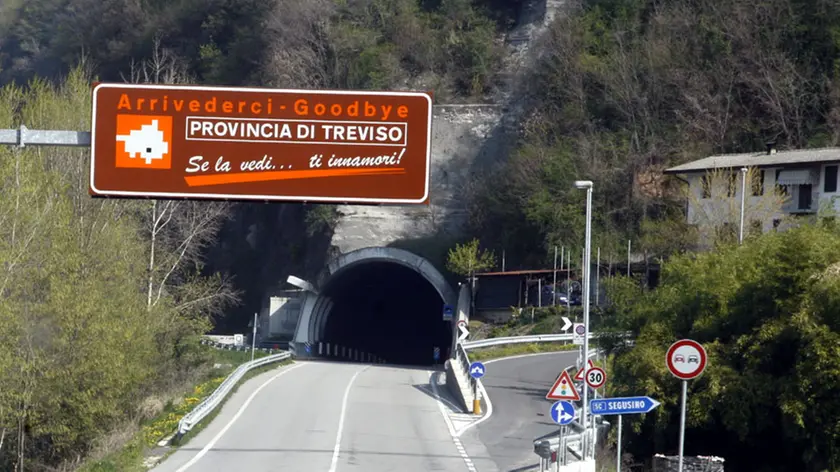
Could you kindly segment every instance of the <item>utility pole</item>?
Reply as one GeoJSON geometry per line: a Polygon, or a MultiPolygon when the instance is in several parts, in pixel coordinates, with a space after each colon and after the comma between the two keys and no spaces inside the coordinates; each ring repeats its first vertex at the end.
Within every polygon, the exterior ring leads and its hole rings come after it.
{"type": "Polygon", "coordinates": [[[556,306],[556,294],[557,272],[557,247],[555,244],[554,249],[554,253],[553,276],[553,280],[552,291],[553,295],[552,306],[556,306]]]}
{"type": "Polygon", "coordinates": [[[740,210],[740,217],[739,240],[739,244],[743,244],[744,232],[745,205],[746,187],[746,178],[748,170],[745,166],[741,170],[742,178],[740,210]]]}
{"type": "Polygon", "coordinates": [[[596,276],[595,305],[599,306],[600,281],[600,246],[597,250],[596,271],[596,276]]]}
{"type": "Polygon", "coordinates": [[[252,340],[251,361],[254,361],[255,345],[257,329],[257,314],[255,311],[254,318],[252,336],[252,340]]]}
{"type": "Polygon", "coordinates": [[[630,277],[631,265],[631,241],[632,240],[628,239],[627,254],[627,264],[628,262],[627,269],[627,276],[630,277]]]}

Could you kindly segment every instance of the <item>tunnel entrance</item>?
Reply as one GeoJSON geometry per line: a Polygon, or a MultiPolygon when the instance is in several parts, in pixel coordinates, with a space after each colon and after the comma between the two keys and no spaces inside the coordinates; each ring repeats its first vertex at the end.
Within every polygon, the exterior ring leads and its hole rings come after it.
{"type": "Polygon", "coordinates": [[[331,277],[321,291],[321,297],[327,297],[331,302],[318,341],[345,346],[375,355],[388,363],[410,365],[425,365],[442,364],[450,355],[452,339],[452,323],[443,319],[442,314],[444,299],[436,286],[415,268],[390,260],[363,260],[346,267],[331,277]],[[439,353],[435,359],[435,347],[439,353]]]}

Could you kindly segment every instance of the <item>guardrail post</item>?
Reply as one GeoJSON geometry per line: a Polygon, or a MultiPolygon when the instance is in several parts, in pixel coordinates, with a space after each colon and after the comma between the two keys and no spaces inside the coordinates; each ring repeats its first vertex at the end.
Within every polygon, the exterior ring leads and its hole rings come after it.
{"type": "Polygon", "coordinates": [[[324,347],[322,342],[320,341],[319,342],[318,354],[320,355],[323,355],[323,347],[324,347]]]}

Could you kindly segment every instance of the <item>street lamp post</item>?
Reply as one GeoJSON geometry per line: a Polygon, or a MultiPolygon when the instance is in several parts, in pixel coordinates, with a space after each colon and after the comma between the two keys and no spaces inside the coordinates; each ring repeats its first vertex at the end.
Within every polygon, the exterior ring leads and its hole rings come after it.
{"type": "MultiPolygon", "coordinates": [[[[586,215],[585,238],[584,260],[583,301],[583,318],[584,328],[582,369],[584,369],[584,379],[586,379],[588,363],[589,339],[590,286],[589,275],[589,266],[591,262],[591,233],[592,203],[593,181],[575,181],[575,187],[579,189],[585,189],[587,193],[586,198],[586,215]]],[[[582,417],[584,428],[587,424],[588,388],[584,380],[583,393],[582,417]]],[[[586,433],[582,437],[583,443],[583,458],[587,458],[587,449],[588,443],[586,433]]]]}
{"type": "Polygon", "coordinates": [[[739,244],[743,243],[744,233],[745,204],[746,188],[746,177],[748,170],[746,167],[741,168],[742,179],[742,183],[740,209],[740,219],[739,240],[739,244]]]}

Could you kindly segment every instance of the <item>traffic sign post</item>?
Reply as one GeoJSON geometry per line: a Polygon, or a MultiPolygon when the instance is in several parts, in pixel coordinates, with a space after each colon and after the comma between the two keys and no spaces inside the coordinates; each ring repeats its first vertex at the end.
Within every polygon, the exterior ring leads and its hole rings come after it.
{"type": "Polygon", "coordinates": [[[561,460],[562,448],[562,440],[565,427],[573,421],[576,414],[575,409],[573,404],[567,401],[557,401],[551,406],[550,414],[553,421],[559,425],[558,432],[557,470],[559,470],[561,460]]]}
{"type": "Polygon", "coordinates": [[[427,204],[430,190],[432,98],[430,93],[320,90],[312,91],[260,88],[145,84],[95,83],[92,92],[91,159],[90,194],[99,197],[191,199],[378,204],[427,204]]]}
{"type": "Polygon", "coordinates": [[[586,372],[585,376],[586,378],[586,384],[593,389],[597,389],[603,386],[606,382],[606,373],[602,368],[598,367],[590,367],[586,372]]]}
{"type": "Polygon", "coordinates": [[[453,315],[454,311],[452,306],[447,304],[443,305],[443,320],[446,321],[450,321],[453,319],[453,315]]]}
{"type": "Polygon", "coordinates": [[[457,324],[458,328],[461,333],[458,338],[458,342],[463,342],[469,334],[469,332],[466,327],[468,323],[464,320],[460,320],[457,324]]]}
{"type": "Polygon", "coordinates": [[[622,415],[627,414],[633,414],[648,413],[660,405],[660,402],[646,396],[638,397],[625,397],[607,398],[590,401],[590,410],[593,415],[618,415],[617,444],[617,467],[616,472],[620,472],[621,468],[621,449],[622,427],[622,415]]]}
{"type": "MultiPolygon", "coordinates": [[[[584,382],[584,368],[582,368],[575,374],[574,379],[575,381],[584,382]]],[[[592,360],[588,358],[587,363],[587,365],[586,370],[590,370],[594,368],[595,366],[592,360]]]]}
{"type": "Polygon", "coordinates": [[[687,394],[687,381],[695,378],[702,374],[707,364],[707,354],[702,345],[690,339],[682,339],[671,345],[666,353],[666,364],[672,375],[682,380],[679,449],[678,472],[683,472],[685,425],[687,394]]]}
{"type": "Polygon", "coordinates": [[[570,424],[575,417],[575,409],[571,402],[565,401],[557,401],[552,405],[550,414],[554,422],[562,426],[570,424]]]}
{"type": "Polygon", "coordinates": [[[584,345],[584,334],[586,330],[584,323],[575,323],[573,330],[573,345],[584,345]]]}
{"type": "Polygon", "coordinates": [[[551,400],[566,400],[579,401],[580,397],[568,372],[565,369],[558,377],[546,396],[546,399],[551,400]]]}
{"type": "Polygon", "coordinates": [[[569,318],[564,316],[564,317],[560,318],[564,321],[564,326],[560,329],[564,332],[567,332],[568,330],[573,324],[569,318]]]}
{"type": "Polygon", "coordinates": [[[481,412],[480,404],[480,400],[478,396],[478,392],[477,388],[478,380],[484,376],[486,372],[486,369],[483,363],[476,361],[471,363],[469,369],[469,374],[475,381],[473,384],[473,392],[474,396],[473,413],[477,415],[481,412]]]}

